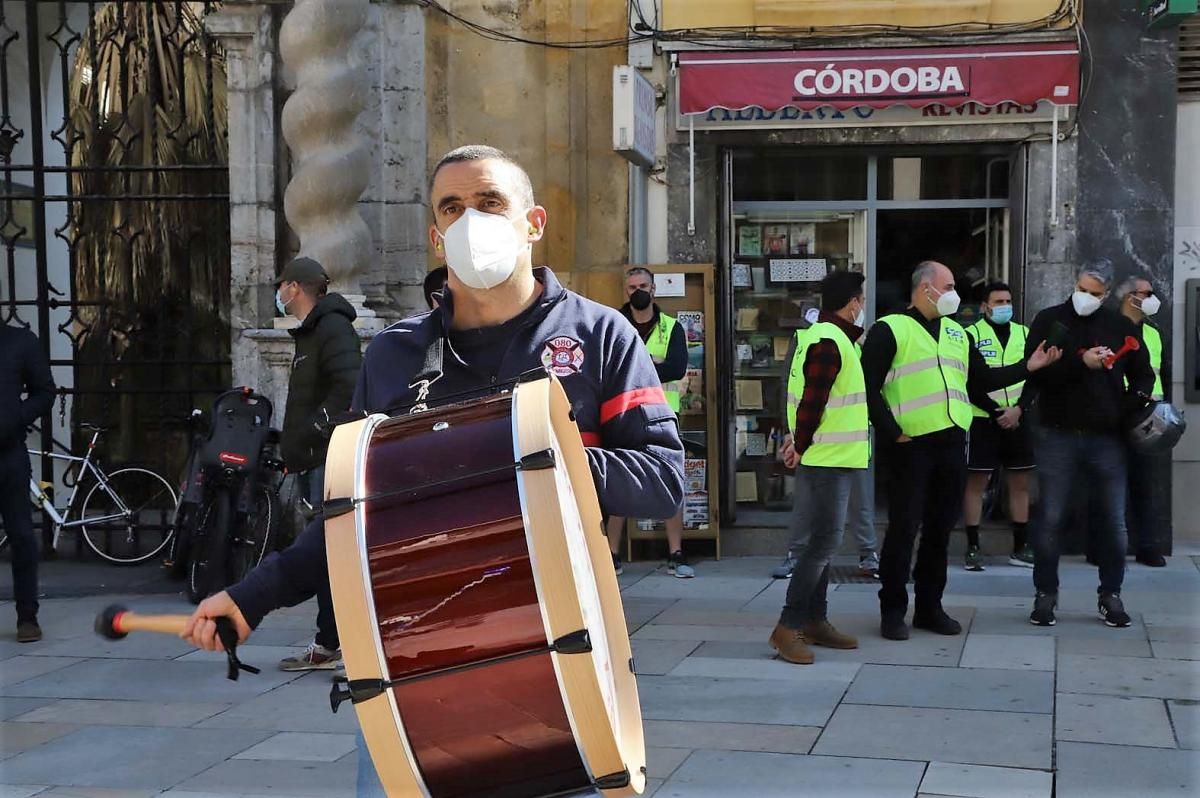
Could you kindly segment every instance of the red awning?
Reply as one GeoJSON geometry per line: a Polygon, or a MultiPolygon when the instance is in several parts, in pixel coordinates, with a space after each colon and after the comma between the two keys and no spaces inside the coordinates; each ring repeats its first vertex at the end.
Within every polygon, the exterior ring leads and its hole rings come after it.
{"type": "Polygon", "coordinates": [[[718,108],[735,110],[757,106],[771,112],[787,107],[809,110],[821,107],[837,108],[941,105],[955,107],[970,103],[993,106],[1008,102],[1026,105],[1045,100],[1060,105],[1077,105],[1079,92],[1079,49],[1074,43],[1027,43],[1023,44],[952,47],[770,51],[683,52],[679,54],[679,101],[681,114],[702,113],[718,108]]]}

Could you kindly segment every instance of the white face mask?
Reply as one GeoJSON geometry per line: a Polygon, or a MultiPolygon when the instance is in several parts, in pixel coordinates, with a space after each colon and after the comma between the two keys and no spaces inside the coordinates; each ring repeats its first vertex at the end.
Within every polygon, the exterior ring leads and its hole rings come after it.
{"type": "MultiPolygon", "coordinates": [[[[958,312],[961,301],[959,296],[956,290],[952,289],[940,294],[936,301],[936,309],[940,316],[951,316],[958,312]]],[[[932,286],[929,286],[931,290],[936,291],[932,286]]]]}
{"type": "Polygon", "coordinates": [[[861,308],[855,318],[854,322],[855,326],[862,328],[865,324],[866,319],[865,308],[861,308]]]}
{"type": "Polygon", "coordinates": [[[1141,301],[1140,311],[1146,316],[1153,316],[1161,309],[1161,302],[1157,296],[1152,295],[1141,301]]]}
{"type": "Polygon", "coordinates": [[[462,283],[471,288],[482,290],[491,289],[505,282],[514,272],[518,257],[524,245],[519,239],[510,219],[504,215],[484,213],[469,207],[460,218],[450,225],[444,234],[439,233],[444,240],[447,264],[462,283]]]}
{"type": "Polygon", "coordinates": [[[1080,316],[1086,317],[1095,313],[1102,306],[1102,299],[1096,297],[1086,292],[1080,291],[1075,291],[1072,296],[1072,302],[1075,312],[1080,316]]]}

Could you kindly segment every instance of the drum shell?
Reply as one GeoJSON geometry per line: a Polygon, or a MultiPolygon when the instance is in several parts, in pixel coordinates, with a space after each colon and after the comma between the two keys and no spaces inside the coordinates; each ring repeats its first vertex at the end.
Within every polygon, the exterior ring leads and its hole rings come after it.
{"type": "Polygon", "coordinates": [[[515,471],[510,397],[506,395],[480,402],[386,420],[375,428],[364,462],[366,494],[381,497],[365,504],[365,534],[372,591],[389,680],[408,680],[393,689],[413,755],[432,796],[543,795],[585,787],[588,781],[556,680],[530,562],[515,471]]]}

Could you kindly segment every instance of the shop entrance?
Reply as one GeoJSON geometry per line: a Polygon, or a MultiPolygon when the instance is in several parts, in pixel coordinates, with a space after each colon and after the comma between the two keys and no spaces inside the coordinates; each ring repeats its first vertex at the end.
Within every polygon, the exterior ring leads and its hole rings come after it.
{"type": "Polygon", "coordinates": [[[723,411],[722,508],[725,522],[743,526],[785,526],[791,509],[792,479],[779,454],[785,430],[789,346],[797,330],[809,325],[820,305],[819,280],[831,270],[864,272],[869,305],[868,322],[908,306],[911,270],[923,259],[941,260],[954,271],[963,303],[957,320],[968,325],[976,319],[985,284],[1010,278],[1009,158],[998,152],[976,150],[953,152],[941,150],[894,155],[823,153],[769,150],[727,152],[727,203],[724,243],[726,258],[720,355],[728,367],[719,368],[725,401],[723,411]]]}

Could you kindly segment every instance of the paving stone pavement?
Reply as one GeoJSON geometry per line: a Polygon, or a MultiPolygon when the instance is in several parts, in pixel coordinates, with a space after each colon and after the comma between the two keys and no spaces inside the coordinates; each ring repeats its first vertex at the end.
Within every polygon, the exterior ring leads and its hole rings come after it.
{"type": "MultiPolygon", "coordinates": [[[[814,666],[794,666],[775,659],[767,641],[786,587],[768,576],[774,560],[749,558],[697,563],[698,579],[672,580],[659,563],[628,563],[621,581],[639,676],[648,752],[648,795],[663,798],[826,796],[830,798],[1153,798],[1200,793],[1200,560],[1178,552],[1163,570],[1130,564],[1123,595],[1135,621],[1129,629],[1108,629],[1095,617],[1095,570],[1076,558],[1063,558],[1059,624],[1046,629],[1029,625],[1030,572],[997,562],[979,574],[952,568],[945,606],[966,628],[958,638],[916,631],[906,643],[880,639],[874,585],[837,585],[830,595],[831,620],[860,639],[858,650],[817,650],[814,666]]],[[[143,612],[187,612],[184,600],[133,579],[130,596],[114,594],[120,570],[99,581],[94,567],[81,572],[78,590],[59,563],[50,597],[43,601],[44,642],[15,644],[10,601],[0,607],[0,798],[253,798],[257,796],[354,796],[356,753],[354,713],[329,713],[329,672],[301,675],[278,672],[275,661],[310,640],[316,610],[311,603],[271,615],[241,654],[264,673],[228,682],[222,659],[163,636],[137,635],[112,643],[90,632],[95,611],[114,600],[143,612]],[[102,583],[107,595],[85,595],[102,583]]],[[[0,574],[0,596],[12,588],[6,564],[0,574]]]]}

